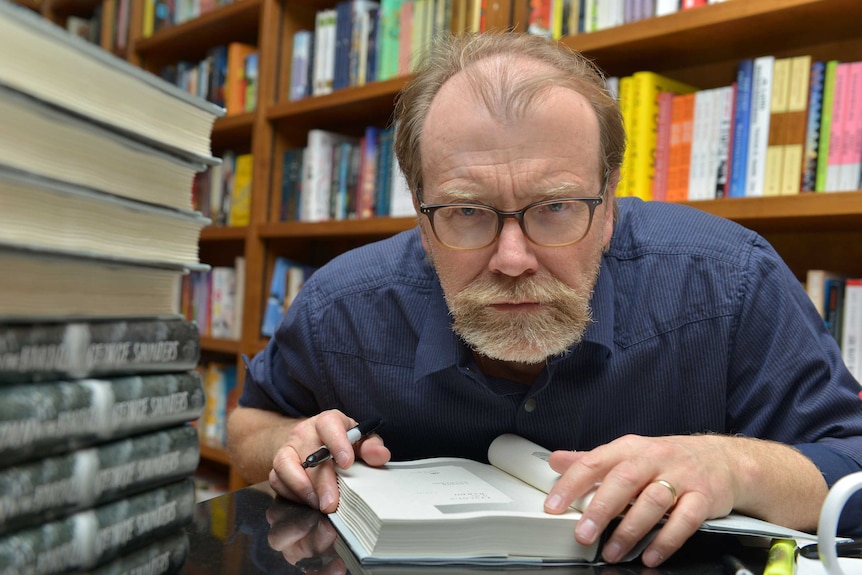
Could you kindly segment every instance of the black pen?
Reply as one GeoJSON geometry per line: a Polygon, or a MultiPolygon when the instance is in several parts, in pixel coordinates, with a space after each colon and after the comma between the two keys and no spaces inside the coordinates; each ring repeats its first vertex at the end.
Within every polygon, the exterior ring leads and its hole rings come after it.
{"type": "MultiPolygon", "coordinates": [[[[836,556],[843,557],[862,558],[862,539],[854,539],[852,540],[837,541],[836,546],[836,556]]],[[[816,543],[812,543],[801,547],[799,552],[800,556],[810,559],[819,559],[818,547],[816,543]]]]}
{"type": "Polygon", "coordinates": [[[754,575],[752,571],[745,566],[738,558],[730,555],[724,555],[723,560],[726,575],[754,575]]]}
{"type": "MultiPolygon", "coordinates": [[[[377,429],[382,423],[382,419],[378,418],[364,421],[347,431],[347,437],[351,444],[354,444],[363,438],[369,435],[377,429]]],[[[332,454],[326,446],[322,446],[306,458],[302,465],[303,468],[313,468],[332,458],[332,454]]]]}

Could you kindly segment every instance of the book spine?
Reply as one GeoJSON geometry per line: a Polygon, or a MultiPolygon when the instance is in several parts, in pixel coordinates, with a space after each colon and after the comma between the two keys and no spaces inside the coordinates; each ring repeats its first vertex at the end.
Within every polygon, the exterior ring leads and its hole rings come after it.
{"type": "Polygon", "coordinates": [[[0,573],[37,574],[46,575],[76,569],[86,570],[117,557],[124,552],[172,533],[194,517],[195,495],[193,480],[187,478],[180,481],[156,488],[32,528],[20,530],[0,538],[0,573]]]}
{"type": "Polygon", "coordinates": [[[160,538],[142,547],[121,555],[89,572],[89,575],[167,575],[178,573],[190,553],[190,544],[188,535],[183,530],[176,530],[175,532],[160,538]]]}
{"type": "Polygon", "coordinates": [[[173,374],[157,374],[101,379],[89,379],[69,382],[63,381],[0,387],[0,459],[7,465],[34,458],[88,446],[96,443],[197,419],[203,411],[205,400],[200,375],[194,371],[173,374]]]}
{"type": "Polygon", "coordinates": [[[746,196],[762,196],[764,192],[765,164],[769,135],[771,92],[774,56],[764,56],[755,59],[752,87],[752,100],[746,175],[746,196]]]}
{"type": "Polygon", "coordinates": [[[0,469],[0,534],[59,517],[193,474],[199,462],[199,442],[196,427],[189,425],[183,425],[58,455],[0,469]]]}
{"type": "Polygon", "coordinates": [[[799,56],[791,59],[790,81],[788,89],[788,110],[785,120],[786,135],[780,191],[781,195],[794,195],[800,193],[800,185],[805,143],[807,138],[807,108],[809,97],[809,89],[811,66],[811,56],[799,56]]]}
{"type": "Polygon", "coordinates": [[[815,186],[815,192],[825,192],[827,188],[827,178],[830,150],[831,133],[835,90],[835,83],[838,64],[838,60],[831,60],[826,63],[825,70],[818,150],[815,186]]]}
{"type": "Polygon", "coordinates": [[[688,186],[691,162],[692,128],[694,115],[695,93],[681,95],[675,95],[672,104],[672,118],[670,155],[668,173],[668,187],[666,195],[667,201],[688,201],[688,186]]]}
{"type": "Polygon", "coordinates": [[[781,175],[783,171],[783,160],[786,137],[785,121],[788,103],[788,93],[790,82],[790,58],[778,58],[773,63],[771,91],[769,109],[769,126],[764,164],[763,189],[762,195],[767,196],[779,195],[781,186],[781,175]]]}
{"type": "Polygon", "coordinates": [[[744,197],[746,187],[746,174],[751,105],[753,74],[753,60],[745,59],[738,65],[736,98],[734,115],[732,156],[729,192],[729,197],[744,197]]]}
{"type": "Polygon", "coordinates": [[[845,281],[843,320],[843,330],[841,342],[841,353],[846,365],[853,376],[858,381],[862,381],[862,278],[850,278],[845,281]]]}
{"type": "Polygon", "coordinates": [[[18,324],[0,325],[0,384],[49,381],[64,378],[78,379],[83,377],[150,372],[180,371],[194,368],[200,357],[199,334],[196,323],[175,319],[154,319],[150,320],[137,320],[18,324]]]}
{"type": "Polygon", "coordinates": [[[840,190],[840,182],[841,168],[844,158],[847,129],[847,119],[850,80],[849,75],[851,63],[843,62],[837,66],[833,96],[829,151],[827,162],[825,191],[832,192],[840,190]]]}

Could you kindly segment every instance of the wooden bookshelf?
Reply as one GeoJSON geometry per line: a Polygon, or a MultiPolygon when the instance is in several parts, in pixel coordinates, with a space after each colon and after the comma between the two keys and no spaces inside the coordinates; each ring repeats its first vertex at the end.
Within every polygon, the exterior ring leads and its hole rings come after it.
{"type": "MultiPolygon", "coordinates": [[[[191,21],[159,31],[145,39],[140,37],[140,16],[144,0],[134,0],[129,60],[153,72],[176,61],[200,58],[212,47],[234,41],[257,44],[260,54],[258,110],[217,120],[213,132],[213,150],[216,155],[227,149],[250,151],[255,155],[251,224],[243,228],[207,227],[201,235],[201,260],[211,265],[228,265],[239,254],[247,260],[242,336],[238,342],[202,337],[202,347],[206,352],[235,358],[242,375],[241,353],[252,355],[267,344],[259,329],[275,256],[287,256],[316,266],[350,248],[414,227],[416,218],[380,218],[320,223],[274,222],[270,216],[271,196],[278,192],[282,174],[281,157],[286,149],[305,145],[309,128],[321,128],[359,135],[366,125],[388,125],[397,95],[410,78],[397,78],[294,102],[287,101],[293,33],[300,29],[313,30],[315,11],[336,6],[336,0],[285,3],[278,0],[242,0],[218,8],[191,21]]],[[[624,76],[639,70],[651,70],[706,89],[733,83],[739,59],[768,54],[783,56],[809,54],[818,59],[862,60],[862,3],[857,0],[733,0],[597,32],[564,38],[562,42],[594,59],[609,76],[624,76]]],[[[790,197],[724,199],[689,203],[694,207],[737,222],[762,234],[773,244],[801,280],[809,267],[827,267],[850,274],[862,275],[862,191],[828,194],[807,194],[790,197]]],[[[489,3],[488,21],[491,27],[525,30],[527,1],[489,3]]],[[[201,458],[226,467],[232,490],[243,484],[223,448],[203,444],[201,458]]],[[[58,7],[77,0],[42,0],[58,7]]],[[[38,5],[30,0],[15,0],[20,3],[38,5]]]]}

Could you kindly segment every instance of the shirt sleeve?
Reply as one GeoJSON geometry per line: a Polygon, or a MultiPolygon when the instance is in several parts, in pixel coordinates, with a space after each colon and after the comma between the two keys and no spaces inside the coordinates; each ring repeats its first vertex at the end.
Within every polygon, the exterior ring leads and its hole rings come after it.
{"type": "MultiPolygon", "coordinates": [[[[862,402],[859,385],[844,364],[838,344],[829,332],[801,284],[765,240],[758,237],[751,252],[749,270],[741,287],[742,305],[734,340],[731,344],[728,385],[728,429],[733,433],[773,440],[795,446],[817,466],[830,486],[846,474],[862,470],[862,402]]],[[[862,505],[857,503],[855,512],[846,513],[842,520],[842,530],[855,533],[862,533],[862,505]]]]}

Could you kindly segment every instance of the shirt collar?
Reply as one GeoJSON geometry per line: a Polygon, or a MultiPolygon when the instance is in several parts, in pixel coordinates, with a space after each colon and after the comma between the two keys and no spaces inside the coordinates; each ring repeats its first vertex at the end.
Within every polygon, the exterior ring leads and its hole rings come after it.
{"type": "MultiPolygon", "coordinates": [[[[434,288],[427,302],[428,309],[416,351],[414,375],[417,380],[448,368],[468,365],[472,356],[470,349],[453,330],[448,308],[439,281],[435,281],[434,288]]],[[[585,332],[582,344],[602,346],[605,351],[604,356],[608,357],[613,349],[614,333],[614,299],[613,278],[606,265],[602,265],[591,300],[591,305],[593,320],[585,332]]],[[[572,354],[565,354],[550,361],[549,364],[555,364],[566,359],[572,354]]],[[[437,275],[429,263],[430,273],[437,275]]]]}

